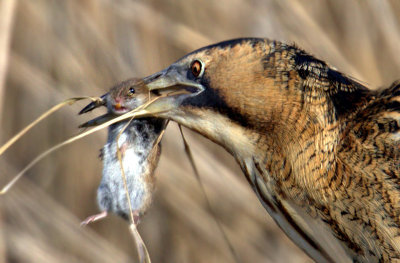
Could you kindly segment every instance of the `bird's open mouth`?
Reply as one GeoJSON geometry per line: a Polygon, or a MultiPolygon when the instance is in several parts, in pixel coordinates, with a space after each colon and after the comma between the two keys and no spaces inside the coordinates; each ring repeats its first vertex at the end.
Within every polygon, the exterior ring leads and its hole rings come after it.
{"type": "Polygon", "coordinates": [[[178,72],[178,70],[174,68],[170,68],[145,78],[144,81],[146,86],[150,93],[156,95],[159,99],[148,105],[146,108],[152,115],[157,115],[157,113],[169,111],[180,106],[182,102],[186,99],[190,97],[196,96],[204,91],[204,87],[199,83],[193,80],[188,79],[178,72]]]}
{"type": "MultiPolygon", "coordinates": [[[[148,101],[136,109],[129,110],[120,104],[114,105],[112,114],[108,113],[81,125],[80,127],[85,127],[96,126],[112,119],[121,119],[115,115],[123,117],[119,115],[127,116],[125,119],[130,117],[158,116],[162,113],[168,112],[179,107],[186,98],[196,96],[206,89],[199,83],[193,80],[188,79],[175,68],[170,68],[147,77],[143,79],[148,92],[150,95],[148,101]]],[[[80,113],[81,114],[89,111],[97,107],[106,105],[105,101],[106,95],[103,95],[101,103],[92,103],[85,107],[80,113]]]]}
{"type": "Polygon", "coordinates": [[[179,68],[175,67],[171,67],[167,69],[147,77],[143,78],[147,88],[152,92],[160,94],[164,94],[172,92],[172,91],[185,90],[187,95],[196,95],[202,92],[204,88],[201,84],[193,80],[190,80],[183,76],[185,74],[179,73],[179,68]]]}
{"type": "Polygon", "coordinates": [[[182,95],[191,95],[199,93],[199,89],[197,87],[181,85],[179,83],[178,85],[167,87],[157,89],[153,89],[152,88],[151,93],[157,96],[164,96],[168,97],[182,95]]]}

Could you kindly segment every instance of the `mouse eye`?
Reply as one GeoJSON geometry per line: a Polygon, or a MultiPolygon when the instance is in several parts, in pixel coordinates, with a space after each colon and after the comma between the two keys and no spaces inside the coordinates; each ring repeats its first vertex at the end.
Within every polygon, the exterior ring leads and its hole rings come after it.
{"type": "Polygon", "coordinates": [[[132,87],[130,87],[129,92],[130,95],[135,94],[135,89],[132,87]]]}
{"type": "Polygon", "coordinates": [[[204,71],[202,62],[198,60],[194,60],[191,65],[190,68],[191,71],[194,77],[196,77],[196,78],[200,76],[203,72],[204,71]]]}

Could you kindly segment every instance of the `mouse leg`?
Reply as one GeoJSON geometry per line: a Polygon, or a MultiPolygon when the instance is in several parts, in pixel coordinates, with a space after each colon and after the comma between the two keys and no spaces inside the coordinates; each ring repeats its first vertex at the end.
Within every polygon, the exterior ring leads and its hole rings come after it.
{"type": "Polygon", "coordinates": [[[140,223],[140,219],[139,212],[137,211],[133,211],[133,218],[135,226],[136,226],[140,223]]]}
{"type": "Polygon", "coordinates": [[[108,211],[104,211],[102,212],[88,217],[83,221],[82,221],[80,225],[83,226],[89,225],[88,224],[102,219],[106,217],[108,213],[106,212],[108,211]]]}

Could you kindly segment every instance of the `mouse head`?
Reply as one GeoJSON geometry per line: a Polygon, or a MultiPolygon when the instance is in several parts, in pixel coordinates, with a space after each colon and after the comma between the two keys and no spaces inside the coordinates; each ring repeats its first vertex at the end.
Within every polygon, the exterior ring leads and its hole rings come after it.
{"type": "Polygon", "coordinates": [[[145,87],[145,85],[142,79],[137,78],[133,78],[122,82],[118,84],[111,88],[105,99],[105,103],[109,111],[116,115],[120,115],[130,111],[145,103],[149,97],[148,91],[145,87]]]}
{"type": "Polygon", "coordinates": [[[92,110],[101,106],[104,106],[108,108],[108,113],[115,115],[120,115],[130,111],[146,103],[149,99],[149,92],[144,83],[142,79],[136,78],[131,78],[115,85],[111,88],[109,92],[101,96],[100,100],[94,101],[89,104],[80,111],[79,114],[87,113],[92,110]]]}
{"type": "Polygon", "coordinates": [[[101,96],[100,99],[93,101],[82,109],[78,114],[83,114],[93,110],[99,107],[103,106],[107,107],[108,111],[105,115],[100,116],[83,124],[78,127],[85,128],[99,125],[111,119],[115,118],[116,115],[121,115],[131,111],[144,104],[148,102],[150,98],[149,90],[147,88],[142,79],[136,78],[132,78],[117,84],[111,88],[109,92],[101,96]]]}

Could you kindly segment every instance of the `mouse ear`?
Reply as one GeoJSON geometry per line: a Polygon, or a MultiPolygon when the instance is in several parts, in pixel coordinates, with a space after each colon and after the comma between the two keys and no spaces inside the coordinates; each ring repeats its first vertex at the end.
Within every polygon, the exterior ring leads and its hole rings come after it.
{"type": "Polygon", "coordinates": [[[106,100],[105,100],[108,95],[108,92],[100,97],[100,100],[91,102],[91,103],[84,107],[79,113],[79,115],[86,113],[93,110],[93,109],[97,108],[101,106],[105,106],[106,104],[106,100]]]}

